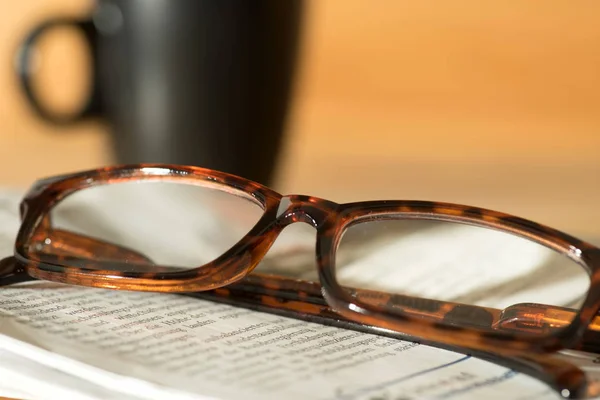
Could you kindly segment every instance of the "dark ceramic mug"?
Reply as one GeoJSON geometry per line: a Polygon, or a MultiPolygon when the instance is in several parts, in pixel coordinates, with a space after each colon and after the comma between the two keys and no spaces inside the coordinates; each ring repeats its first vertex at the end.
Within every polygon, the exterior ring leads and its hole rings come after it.
{"type": "Polygon", "coordinates": [[[302,10],[301,0],[99,0],[91,18],[87,20],[60,18],[47,21],[33,30],[25,40],[19,54],[18,70],[24,91],[34,110],[44,119],[54,123],[68,124],[92,117],[100,117],[108,121],[111,127],[116,160],[121,163],[155,162],[204,166],[244,176],[262,183],[269,183],[283,134],[298,47],[302,10]],[[70,115],[61,115],[51,112],[38,97],[32,81],[31,64],[34,46],[39,38],[52,28],[66,26],[80,30],[89,42],[93,58],[93,83],[90,96],[80,110],[70,115]]]}

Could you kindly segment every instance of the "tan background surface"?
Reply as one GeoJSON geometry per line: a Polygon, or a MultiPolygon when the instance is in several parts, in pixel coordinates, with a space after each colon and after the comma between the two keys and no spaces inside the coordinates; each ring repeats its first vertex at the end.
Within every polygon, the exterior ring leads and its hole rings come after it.
{"type": "MultiPolygon", "coordinates": [[[[514,213],[581,234],[600,234],[600,3],[592,1],[573,2],[482,2],[471,0],[448,2],[383,0],[326,0],[309,2],[301,69],[285,148],[276,185],[281,191],[309,193],[342,201],[381,197],[431,199],[472,204],[514,213]]],[[[2,0],[0,22],[0,185],[24,187],[38,176],[101,165],[111,160],[105,127],[91,122],[60,130],[35,119],[21,97],[11,68],[18,42],[36,23],[52,15],[85,15],[93,4],[86,0],[2,0]]],[[[78,39],[60,32],[45,41],[41,72],[52,71],[41,82],[61,105],[72,104],[83,91],[86,76],[80,72],[86,61],[78,39]]]]}

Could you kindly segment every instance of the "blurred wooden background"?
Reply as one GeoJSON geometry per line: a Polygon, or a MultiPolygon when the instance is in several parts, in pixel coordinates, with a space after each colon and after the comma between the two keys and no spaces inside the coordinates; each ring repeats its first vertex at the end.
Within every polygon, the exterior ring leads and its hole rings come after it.
{"type": "MultiPolygon", "coordinates": [[[[449,2],[390,0],[312,0],[308,4],[302,59],[286,144],[282,155],[276,188],[284,192],[307,193],[342,201],[379,198],[416,198],[467,203],[514,213],[582,235],[600,235],[600,3],[591,1],[574,2],[482,2],[471,0],[449,2]]],[[[12,70],[16,47],[27,31],[47,17],[58,15],[85,15],[93,5],[89,0],[24,0],[1,2],[0,7],[0,185],[24,187],[38,176],[97,166],[111,161],[105,125],[86,123],[67,128],[56,128],[36,119],[23,100],[12,70]]],[[[69,107],[85,94],[85,65],[90,64],[80,40],[68,32],[58,32],[45,40],[41,72],[52,71],[40,78],[59,107],[69,107]]]]}

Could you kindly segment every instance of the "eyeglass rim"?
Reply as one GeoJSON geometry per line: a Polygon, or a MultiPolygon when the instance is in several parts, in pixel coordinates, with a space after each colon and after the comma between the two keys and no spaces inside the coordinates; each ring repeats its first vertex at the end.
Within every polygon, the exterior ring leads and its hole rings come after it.
{"type": "MultiPolygon", "coordinates": [[[[420,201],[375,201],[345,204],[340,206],[339,213],[340,222],[334,227],[335,233],[326,236],[333,236],[333,243],[323,245],[333,249],[330,255],[332,268],[319,268],[323,273],[320,280],[329,284],[322,288],[330,303],[348,318],[348,310],[378,320],[386,320],[386,312],[369,304],[350,297],[335,277],[335,260],[336,250],[343,233],[351,225],[381,218],[399,211],[403,212],[402,219],[436,220],[448,222],[455,222],[491,229],[525,238],[565,255],[578,264],[588,273],[590,284],[586,297],[579,311],[574,317],[570,325],[555,335],[547,336],[543,339],[504,336],[500,341],[505,341],[503,345],[507,350],[517,350],[522,342],[525,346],[522,350],[540,352],[551,352],[574,346],[580,340],[600,308],[599,284],[600,274],[600,251],[594,246],[565,233],[529,220],[496,211],[473,207],[447,203],[420,201]]],[[[405,324],[398,328],[407,331],[413,330],[405,324]]],[[[484,337],[488,337],[487,332],[479,332],[484,337]]],[[[491,334],[492,340],[498,339],[495,334],[491,334]]],[[[393,325],[399,325],[397,321],[389,321],[393,325]]],[[[366,319],[361,323],[369,324],[366,319]]]]}
{"type": "MultiPolygon", "coordinates": [[[[272,219],[272,211],[279,203],[281,196],[276,192],[258,183],[233,175],[200,167],[158,164],[135,164],[107,167],[42,179],[35,182],[24,198],[21,207],[22,224],[17,235],[15,250],[15,256],[18,261],[26,266],[27,272],[35,278],[95,287],[103,287],[170,292],[178,292],[196,278],[199,270],[210,271],[217,271],[237,253],[253,245],[258,246],[258,240],[249,241],[251,237],[260,238],[260,229],[272,219]],[[252,230],[231,249],[212,262],[194,269],[183,271],[151,274],[134,272],[128,273],[98,269],[86,269],[45,262],[33,256],[26,247],[32,236],[42,223],[42,220],[56,204],[71,194],[90,187],[141,180],[150,181],[180,181],[244,194],[263,209],[263,214],[252,230]]],[[[209,280],[211,276],[220,274],[205,274],[204,281],[209,280]]],[[[214,287],[228,283],[224,282],[214,287]]]]}

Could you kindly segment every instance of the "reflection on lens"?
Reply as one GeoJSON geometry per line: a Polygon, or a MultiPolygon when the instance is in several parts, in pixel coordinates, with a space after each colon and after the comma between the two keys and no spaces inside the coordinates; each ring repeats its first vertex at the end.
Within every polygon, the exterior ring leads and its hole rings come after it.
{"type": "Polygon", "coordinates": [[[196,268],[216,259],[247,234],[263,215],[263,208],[251,199],[213,188],[169,182],[143,181],[96,186],[76,192],[56,205],[50,212],[51,228],[44,238],[31,247],[41,254],[41,259],[56,262],[56,256],[60,256],[64,264],[117,271],[138,271],[153,272],[196,268]]]}
{"type": "Polygon", "coordinates": [[[549,334],[568,325],[580,307],[590,285],[589,276],[583,267],[568,257],[530,240],[496,230],[455,223],[427,220],[411,220],[389,219],[361,222],[349,226],[344,233],[336,252],[336,276],[340,285],[354,292],[361,301],[387,308],[396,308],[459,325],[476,325],[498,329],[520,326],[519,331],[549,334]]]}

